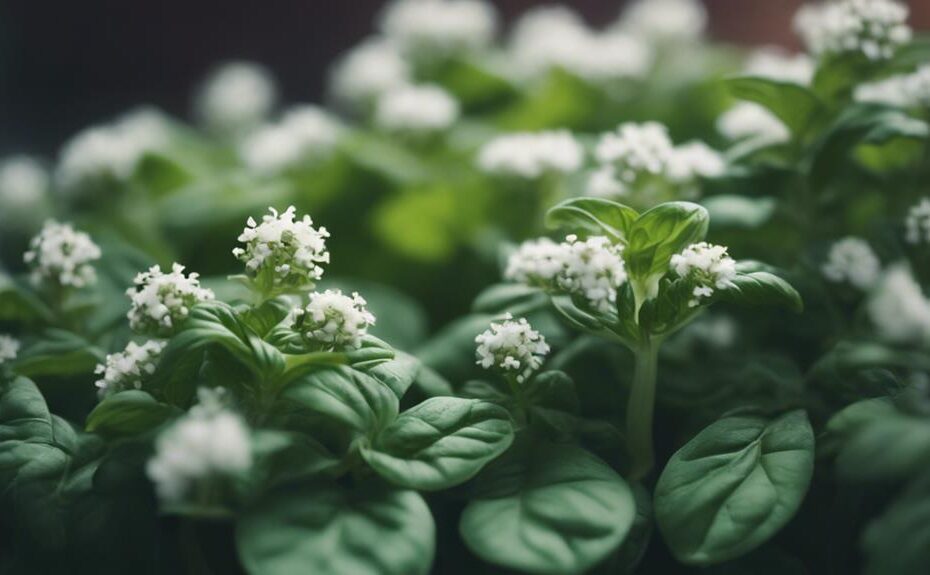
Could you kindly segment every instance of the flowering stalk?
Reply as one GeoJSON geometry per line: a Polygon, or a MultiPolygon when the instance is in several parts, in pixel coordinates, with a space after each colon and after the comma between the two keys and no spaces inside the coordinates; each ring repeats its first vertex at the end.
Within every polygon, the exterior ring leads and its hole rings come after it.
{"type": "Polygon", "coordinates": [[[648,474],[654,463],[652,429],[657,379],[658,355],[660,340],[646,336],[634,350],[635,362],[634,375],[626,412],[627,446],[631,458],[630,479],[639,480],[648,474]]]}

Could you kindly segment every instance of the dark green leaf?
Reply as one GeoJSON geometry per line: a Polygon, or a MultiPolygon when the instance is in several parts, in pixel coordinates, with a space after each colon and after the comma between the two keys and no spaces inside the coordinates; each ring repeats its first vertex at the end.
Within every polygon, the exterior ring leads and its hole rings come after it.
{"type": "Polygon", "coordinates": [[[745,305],[772,305],[784,307],[798,313],[803,312],[803,304],[800,294],[786,281],[770,272],[739,273],[732,281],[732,285],[726,288],[716,290],[715,294],[719,299],[745,305]]]}
{"type": "Polygon", "coordinates": [[[138,390],[127,390],[107,396],[100,402],[88,416],[86,423],[86,429],[90,432],[95,432],[105,436],[121,437],[134,435],[148,431],[179,415],[181,410],[173,406],[159,402],[146,392],[138,390]]]}
{"type": "Polygon", "coordinates": [[[762,77],[738,77],[726,80],[727,87],[736,98],[756,103],[769,110],[784,123],[795,137],[803,136],[823,111],[823,106],[815,94],[805,87],[791,82],[784,82],[762,77]]]}
{"type": "Polygon", "coordinates": [[[862,548],[866,556],[865,575],[924,575],[930,562],[930,475],[925,473],[915,482],[886,510],[884,514],[872,522],[865,531],[862,542],[862,548]]]}
{"type": "Polygon", "coordinates": [[[17,373],[29,377],[36,378],[46,376],[64,376],[93,373],[97,364],[104,361],[105,354],[79,335],[63,330],[49,328],[39,335],[39,340],[25,348],[15,361],[14,368],[17,373]]]}

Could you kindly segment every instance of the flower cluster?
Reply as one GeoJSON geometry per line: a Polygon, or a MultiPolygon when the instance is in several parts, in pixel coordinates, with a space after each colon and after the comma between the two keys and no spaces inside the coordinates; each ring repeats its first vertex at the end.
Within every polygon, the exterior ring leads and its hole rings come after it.
{"type": "Polygon", "coordinates": [[[894,76],[874,82],[861,85],[856,88],[854,95],[855,100],[862,102],[876,103],[907,108],[930,107],[930,65],[926,65],[919,68],[914,73],[894,76]]]}
{"type": "Polygon", "coordinates": [[[869,316],[882,338],[894,343],[924,343],[930,340],[930,303],[906,265],[895,265],[888,269],[875,289],[867,307],[869,316]]]}
{"type": "Polygon", "coordinates": [[[4,334],[0,334],[0,364],[14,360],[16,357],[20,348],[20,342],[11,336],[4,334]]]}
{"type": "Polygon", "coordinates": [[[790,135],[786,126],[774,115],[767,109],[758,104],[751,102],[740,102],[722,114],[717,121],[717,130],[725,137],[731,140],[756,139],[760,141],[774,143],[783,141],[788,139],[790,135]]]}
{"type": "Polygon", "coordinates": [[[481,0],[394,0],[385,10],[379,23],[383,34],[402,49],[410,58],[439,59],[484,48],[492,42],[497,28],[497,15],[492,5],[481,0]]]}
{"type": "Polygon", "coordinates": [[[892,57],[897,47],[909,41],[912,33],[907,23],[908,7],[893,0],[835,0],[822,4],[804,4],[795,16],[794,26],[811,53],[817,56],[847,53],[860,53],[870,60],[882,60],[892,57]]]}
{"type": "Polygon", "coordinates": [[[159,356],[167,343],[153,340],[140,345],[131,341],[122,352],[107,355],[105,363],[96,365],[95,373],[102,376],[95,383],[101,398],[111,394],[130,389],[141,389],[145,378],[153,374],[156,368],[159,356]]]}
{"type": "Polygon", "coordinates": [[[130,297],[131,307],[127,315],[131,328],[137,332],[157,336],[167,336],[172,334],[177,326],[188,316],[191,308],[198,303],[215,299],[211,290],[200,287],[199,274],[195,273],[184,276],[184,266],[174,263],[170,273],[164,273],[158,265],[151,267],[148,271],[139,273],[134,280],[135,287],[128,289],[126,293],[130,297]]]}
{"type": "Polygon", "coordinates": [[[692,307],[699,306],[701,299],[711,297],[716,289],[725,289],[732,286],[732,281],[736,275],[736,263],[727,253],[727,248],[723,246],[713,245],[706,242],[699,242],[684,249],[681,253],[673,255],[670,261],[671,268],[679,277],[688,279],[695,284],[692,294],[693,298],[688,304],[692,307]]]}
{"type": "Polygon", "coordinates": [[[410,67],[397,48],[381,39],[369,39],[351,50],[338,60],[330,75],[330,89],[334,97],[344,105],[354,108],[364,107],[376,101],[381,95],[410,83],[412,75],[410,67]]]}
{"type": "Polygon", "coordinates": [[[124,182],[132,176],[139,161],[145,153],[161,149],[167,145],[170,137],[167,121],[160,112],[144,108],[126,115],[113,124],[89,128],[79,133],[66,143],[62,149],[55,175],[56,182],[61,190],[70,195],[78,195],[113,182],[124,182]]]}
{"type": "Polygon", "coordinates": [[[48,219],[38,235],[32,239],[28,250],[24,254],[24,261],[30,268],[32,282],[36,285],[42,285],[81,288],[94,283],[97,277],[91,263],[101,257],[101,250],[86,233],[77,231],[70,225],[48,219]]]}
{"type": "Polygon", "coordinates": [[[49,187],[49,176],[45,168],[36,160],[27,156],[13,156],[0,160],[0,224],[8,229],[26,229],[38,224],[47,209],[46,200],[49,187]]]}
{"type": "Polygon", "coordinates": [[[707,22],[707,13],[702,3],[696,0],[636,0],[625,11],[619,25],[633,33],[637,34],[655,43],[671,43],[692,42],[699,39],[703,35],[707,22]]]}
{"type": "Polygon", "coordinates": [[[627,186],[633,185],[641,176],[664,176],[674,153],[673,144],[664,125],[654,122],[648,122],[643,124],[627,123],[620,125],[616,131],[602,135],[596,149],[597,160],[602,164],[615,166],[615,174],[620,182],[627,186]]]}
{"type": "Polygon", "coordinates": [[[930,198],[924,198],[913,206],[909,210],[905,220],[905,239],[908,243],[916,245],[922,243],[926,243],[930,244],[930,198]]]}
{"type": "Polygon", "coordinates": [[[330,257],[325,245],[330,233],[323,227],[315,228],[311,219],[307,214],[297,221],[294,206],[290,206],[285,212],[279,214],[274,208],[269,208],[270,214],[264,215],[260,224],[250,217],[245,228],[237,240],[246,246],[234,248],[232,254],[245,264],[248,274],[257,278],[260,288],[269,293],[279,289],[295,289],[309,287],[323,275],[321,264],[329,263],[330,257]]]}
{"type": "Polygon", "coordinates": [[[832,282],[847,282],[857,289],[868,290],[878,281],[881,271],[881,264],[875,253],[867,242],[859,238],[853,237],[846,237],[834,243],[830,248],[826,262],[822,265],[821,270],[825,277],[832,282]]]}
{"type": "Polygon", "coordinates": [[[745,63],[744,74],[751,76],[756,76],[784,82],[788,82],[806,86],[810,84],[814,76],[816,64],[807,54],[800,53],[796,54],[790,54],[778,48],[766,47],[752,53],[745,63]]]}
{"type": "Polygon", "coordinates": [[[549,173],[570,173],[580,168],[583,161],[583,149],[571,133],[565,130],[533,133],[513,133],[497,137],[483,146],[479,153],[477,163],[482,170],[489,173],[520,178],[534,179],[549,173]]]}
{"type": "Polygon", "coordinates": [[[198,115],[205,126],[214,131],[226,135],[240,135],[260,124],[270,113],[277,99],[276,88],[270,72],[260,65],[247,62],[230,62],[213,71],[208,78],[197,97],[196,106],[198,115]]]}
{"type": "Polygon", "coordinates": [[[303,161],[323,158],[330,154],[338,142],[343,132],[343,126],[328,113],[316,106],[306,105],[291,110],[283,116],[279,122],[266,125],[251,133],[240,145],[239,152],[246,165],[259,172],[275,172],[297,164],[303,161]]]}
{"type": "Polygon", "coordinates": [[[504,321],[500,323],[491,323],[489,329],[478,335],[475,340],[477,346],[476,350],[477,364],[486,369],[495,368],[512,377],[519,383],[525,382],[541,365],[550,348],[542,334],[532,328],[525,318],[514,320],[509,313],[504,316],[504,321]]]}
{"type": "Polygon", "coordinates": [[[367,303],[357,292],[348,297],[339,290],[327,290],[323,292],[310,293],[309,302],[304,308],[297,308],[292,311],[289,320],[294,328],[302,333],[306,338],[323,345],[326,349],[349,348],[358,348],[369,327],[375,324],[375,316],[367,310],[367,303]]]}
{"type": "Polygon", "coordinates": [[[675,148],[669,161],[668,170],[668,176],[671,181],[681,183],[686,183],[698,178],[710,178],[722,175],[726,167],[725,161],[719,153],[700,141],[692,141],[675,148]]]}
{"type": "Polygon", "coordinates": [[[447,91],[435,85],[407,85],[392,90],[382,95],[378,100],[375,111],[375,123],[386,131],[413,134],[428,134],[442,131],[448,128],[458,119],[460,112],[459,104],[447,91]]]}
{"type": "Polygon", "coordinates": [[[214,390],[201,389],[198,394],[200,402],[156,439],[155,454],[146,467],[147,475],[154,483],[159,496],[164,502],[177,503],[184,501],[198,482],[215,480],[240,474],[251,468],[253,457],[249,431],[242,418],[225,407],[222,389],[214,390]]]}
{"type": "Polygon", "coordinates": [[[569,235],[563,243],[557,244],[546,238],[525,242],[509,258],[504,276],[513,281],[579,295],[587,300],[590,306],[605,314],[614,308],[617,298],[617,289],[624,284],[627,278],[622,252],[623,246],[613,244],[604,236],[592,236],[581,242],[575,235],[569,235]]]}

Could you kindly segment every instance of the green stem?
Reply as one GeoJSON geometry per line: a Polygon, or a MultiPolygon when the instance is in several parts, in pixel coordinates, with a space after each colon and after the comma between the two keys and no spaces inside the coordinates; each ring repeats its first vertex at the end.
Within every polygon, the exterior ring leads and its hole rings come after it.
{"type": "Polygon", "coordinates": [[[652,430],[657,377],[658,343],[647,336],[634,352],[635,356],[635,368],[633,382],[627,407],[627,446],[631,459],[630,478],[634,480],[643,479],[651,470],[654,462],[652,430]]]}

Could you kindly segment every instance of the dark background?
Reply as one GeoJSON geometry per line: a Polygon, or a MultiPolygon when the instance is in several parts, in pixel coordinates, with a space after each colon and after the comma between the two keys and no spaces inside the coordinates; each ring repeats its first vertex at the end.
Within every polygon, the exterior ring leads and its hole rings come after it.
{"type": "MultiPolygon", "coordinates": [[[[269,66],[276,75],[285,101],[315,101],[321,98],[326,69],[334,57],[371,31],[373,20],[385,0],[277,0],[262,2],[251,0],[0,0],[0,153],[23,152],[53,155],[62,141],[77,130],[143,103],[152,103],[182,118],[188,114],[191,93],[198,80],[217,62],[235,58],[254,60],[269,66]]],[[[774,43],[793,47],[797,44],[790,31],[791,16],[803,0],[705,0],[711,16],[711,36],[742,44],[774,43]]],[[[569,3],[594,24],[612,21],[623,7],[624,0],[576,0],[569,3]]],[[[529,7],[550,2],[527,0],[498,0],[494,2],[508,21],[529,7]]],[[[930,1],[911,0],[915,28],[930,29],[930,1]]]]}

